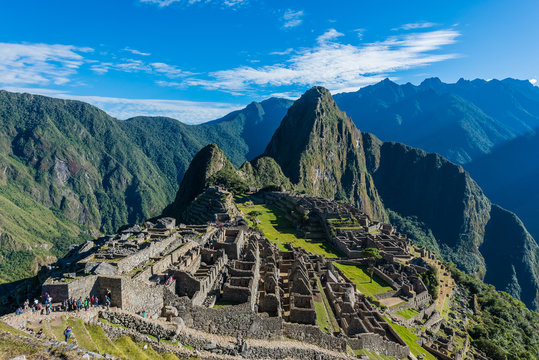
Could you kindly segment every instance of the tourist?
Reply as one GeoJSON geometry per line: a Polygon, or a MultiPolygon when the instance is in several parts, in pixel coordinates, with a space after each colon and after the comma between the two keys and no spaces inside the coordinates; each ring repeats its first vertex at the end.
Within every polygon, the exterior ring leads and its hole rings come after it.
{"type": "Polygon", "coordinates": [[[94,303],[95,307],[98,307],[99,303],[99,300],[97,296],[95,297],[94,298],[94,303]]]}
{"type": "Polygon", "coordinates": [[[68,342],[69,338],[71,335],[71,330],[69,326],[65,329],[64,333],[65,339],[66,344],[68,342]]]}
{"type": "Polygon", "coordinates": [[[89,307],[89,301],[88,296],[84,301],[84,305],[85,311],[87,311],[89,307]]]}
{"type": "Polygon", "coordinates": [[[146,317],[146,313],[144,310],[142,313],[142,317],[145,318],[146,317]]]}
{"type": "Polygon", "coordinates": [[[21,315],[23,312],[22,308],[20,307],[19,306],[16,310],[16,315],[21,315]]]}
{"type": "Polygon", "coordinates": [[[157,337],[158,344],[160,344],[161,340],[161,336],[159,334],[157,337]]]}
{"type": "Polygon", "coordinates": [[[28,310],[29,306],[29,299],[26,299],[24,303],[24,310],[28,310]]]}
{"type": "Polygon", "coordinates": [[[51,304],[50,302],[45,305],[46,307],[46,315],[49,315],[51,311],[51,304]]]}

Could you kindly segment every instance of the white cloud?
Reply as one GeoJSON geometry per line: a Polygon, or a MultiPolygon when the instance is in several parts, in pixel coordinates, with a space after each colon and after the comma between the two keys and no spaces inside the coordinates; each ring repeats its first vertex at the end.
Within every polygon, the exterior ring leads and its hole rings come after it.
{"type": "Polygon", "coordinates": [[[284,14],[282,18],[283,22],[283,28],[291,28],[296,27],[302,24],[303,20],[302,18],[304,14],[303,10],[296,11],[290,10],[292,9],[287,9],[284,14]]]}
{"type": "Polygon", "coordinates": [[[335,39],[344,35],[345,34],[343,34],[339,32],[334,29],[330,29],[318,37],[317,40],[318,43],[323,44],[335,39]]]}
{"type": "Polygon", "coordinates": [[[117,63],[105,62],[97,63],[90,66],[91,70],[98,73],[103,74],[111,70],[126,72],[130,73],[135,72],[145,72],[151,74],[156,74],[163,75],[169,78],[175,78],[183,76],[193,75],[193,73],[181,70],[181,69],[174,65],[170,65],[162,62],[147,63],[141,60],[133,59],[123,59],[122,61],[117,63]]]}
{"type": "Polygon", "coordinates": [[[395,31],[398,30],[414,30],[419,29],[430,28],[435,26],[439,24],[437,24],[432,22],[418,22],[416,23],[411,23],[405,24],[397,28],[395,28],[391,29],[395,31]]]}
{"type": "Polygon", "coordinates": [[[151,53],[142,52],[138,50],[129,48],[130,47],[125,47],[123,50],[131,53],[136,55],[147,56],[151,55],[151,53]]]}
{"type": "Polygon", "coordinates": [[[535,86],[537,82],[537,79],[533,78],[531,79],[529,79],[529,81],[531,84],[535,86]]]}
{"type": "Polygon", "coordinates": [[[291,48],[289,48],[283,51],[275,51],[270,53],[270,55],[277,55],[281,56],[283,55],[287,55],[293,52],[293,49],[291,48]]]}
{"type": "Polygon", "coordinates": [[[235,104],[215,102],[202,102],[179,100],[145,99],[134,99],[94,96],[84,96],[76,95],[56,90],[40,88],[27,88],[3,87],[4,90],[15,92],[36,94],[65,99],[77,100],[89,103],[100,108],[112,116],[121,119],[126,119],[131,117],[144,115],[151,116],[164,116],[173,118],[188,124],[195,124],[217,119],[231,112],[242,108],[243,106],[235,104]]]}
{"type": "MultiPolygon", "coordinates": [[[[201,2],[211,2],[211,0],[140,0],[141,3],[145,3],[157,5],[159,7],[167,7],[174,3],[179,2],[190,5],[201,2]]],[[[233,7],[237,6],[242,5],[248,2],[248,0],[219,0],[220,3],[228,7],[233,7]]]]}
{"type": "Polygon", "coordinates": [[[421,66],[457,57],[457,54],[432,54],[431,51],[437,50],[446,45],[453,44],[460,33],[454,29],[442,30],[404,35],[394,36],[380,42],[370,43],[359,46],[329,41],[336,39],[340,33],[333,29],[319,37],[319,44],[313,48],[300,51],[289,58],[285,64],[279,63],[255,68],[246,66],[209,73],[209,79],[200,79],[190,78],[185,80],[188,85],[234,92],[240,92],[249,90],[254,86],[271,86],[275,87],[296,85],[305,86],[320,85],[325,86],[334,92],[339,92],[345,90],[352,90],[381,80],[393,72],[421,66]]]}
{"type": "Polygon", "coordinates": [[[94,51],[90,48],[67,45],[0,43],[0,83],[5,84],[39,84],[44,85],[52,83],[59,85],[70,82],[70,77],[85,63],[84,57],[80,54],[94,51]]]}

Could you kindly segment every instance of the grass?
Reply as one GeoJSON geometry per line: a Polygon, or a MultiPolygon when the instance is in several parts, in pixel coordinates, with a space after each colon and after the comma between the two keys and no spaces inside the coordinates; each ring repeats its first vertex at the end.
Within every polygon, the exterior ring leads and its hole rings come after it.
{"type": "Polygon", "coordinates": [[[363,355],[368,357],[369,359],[374,360],[393,360],[396,358],[389,356],[388,356],[381,354],[377,354],[376,352],[365,349],[362,349],[358,350],[353,350],[354,354],[357,356],[363,355]]]}
{"type": "Polygon", "coordinates": [[[71,328],[78,345],[90,351],[94,352],[98,351],[96,344],[94,343],[85,327],[84,322],[80,319],[68,318],[67,323],[71,328]]]}
{"type": "Polygon", "coordinates": [[[239,199],[237,204],[239,209],[246,214],[252,211],[258,211],[262,214],[256,218],[261,222],[257,224],[251,220],[248,220],[251,227],[257,228],[273,243],[282,251],[290,251],[284,244],[289,243],[293,246],[302,248],[316,255],[322,255],[328,258],[336,258],[340,256],[337,251],[329,244],[323,240],[319,239],[305,239],[300,236],[294,225],[286,217],[285,213],[274,206],[263,204],[254,204],[247,207],[244,203],[248,198],[239,199]]]}
{"type": "Polygon", "coordinates": [[[418,336],[413,333],[407,328],[403,326],[393,323],[389,318],[385,317],[385,319],[392,327],[397,333],[408,345],[412,354],[417,357],[420,354],[426,354],[422,359],[429,360],[436,360],[436,357],[435,357],[417,343],[415,340],[419,338],[418,336]]]}
{"type": "MultiPolygon", "coordinates": [[[[67,326],[67,322],[65,317],[63,316],[60,318],[56,318],[52,320],[49,324],[52,332],[58,341],[64,341],[65,337],[64,332],[67,326]],[[56,323],[58,319],[60,319],[60,323],[56,323]]],[[[72,343],[77,341],[76,340],[74,332],[70,337],[68,342],[72,343]]]]}
{"type": "Polygon", "coordinates": [[[366,272],[364,267],[360,267],[353,265],[344,265],[334,261],[334,265],[342,271],[356,286],[359,291],[366,295],[374,296],[380,294],[385,293],[392,290],[392,288],[388,284],[378,277],[374,275],[372,283],[370,281],[370,275],[366,272]]]}
{"type": "Polygon", "coordinates": [[[406,319],[410,319],[418,315],[420,313],[414,309],[408,308],[410,309],[401,310],[396,313],[397,314],[405,318],[406,319]]]}
{"type": "Polygon", "coordinates": [[[228,307],[231,306],[238,305],[238,303],[229,301],[221,300],[217,300],[215,303],[214,307],[212,308],[217,309],[228,307]]]}
{"type": "Polygon", "coordinates": [[[326,333],[330,333],[331,331],[331,327],[330,323],[328,319],[327,313],[323,302],[319,301],[315,301],[314,304],[315,309],[316,313],[317,322],[318,326],[322,331],[326,333]]]}
{"type": "Polygon", "coordinates": [[[33,355],[42,349],[31,345],[23,343],[20,339],[15,337],[12,333],[1,335],[0,340],[0,360],[6,360],[11,359],[19,356],[24,355],[28,357],[33,355]]]}
{"type": "Polygon", "coordinates": [[[136,344],[143,353],[151,359],[162,359],[162,355],[155,351],[151,345],[152,344],[144,343],[138,343],[136,344]],[[145,349],[143,348],[145,344],[148,347],[145,349]]]}
{"type": "Polygon", "coordinates": [[[133,342],[133,340],[129,336],[124,336],[114,340],[114,344],[121,352],[125,354],[124,359],[133,360],[151,360],[152,358],[145,354],[143,350],[133,342]]]}
{"type": "Polygon", "coordinates": [[[6,323],[2,321],[0,321],[0,331],[5,331],[15,335],[26,336],[26,332],[25,334],[24,332],[12,327],[6,323]]]}
{"type": "Polygon", "coordinates": [[[106,353],[116,357],[125,359],[126,358],[125,354],[112,343],[104,331],[100,326],[96,325],[91,325],[87,324],[86,327],[93,341],[98,348],[100,353],[106,353]]]}
{"type": "MultiPolygon", "coordinates": [[[[335,333],[340,332],[340,327],[335,317],[331,307],[323,289],[323,287],[319,278],[317,276],[317,283],[322,301],[321,305],[325,308],[324,309],[325,316],[328,322],[328,328],[331,332],[335,333]]],[[[318,310],[317,312],[317,318],[318,316],[318,310]]]]}

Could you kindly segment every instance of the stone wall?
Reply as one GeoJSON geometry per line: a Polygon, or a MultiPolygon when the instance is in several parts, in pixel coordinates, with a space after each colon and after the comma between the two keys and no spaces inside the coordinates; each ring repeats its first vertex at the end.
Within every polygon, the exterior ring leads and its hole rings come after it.
{"type": "Polygon", "coordinates": [[[289,338],[317,345],[324,348],[339,351],[346,351],[347,339],[329,335],[321,331],[317,326],[300,324],[283,322],[283,334],[289,338]]]}
{"type": "Polygon", "coordinates": [[[122,309],[136,313],[144,311],[149,315],[147,316],[155,317],[159,316],[163,307],[164,287],[162,286],[148,286],[147,284],[134,280],[123,278],[122,281],[122,289],[121,293],[122,297],[122,309]]]}
{"type": "Polygon", "coordinates": [[[403,358],[407,358],[409,352],[409,348],[405,343],[404,345],[384,339],[383,337],[377,334],[373,333],[367,333],[365,334],[359,334],[357,338],[347,340],[352,348],[353,349],[359,349],[363,348],[400,359],[403,358]]]}
{"type": "Polygon", "coordinates": [[[132,255],[126,257],[116,262],[118,269],[121,273],[127,273],[134,269],[144,265],[145,263],[149,261],[151,257],[157,257],[170,246],[179,245],[181,242],[181,240],[176,238],[175,233],[173,235],[161,240],[152,241],[149,246],[143,249],[132,255]]]}

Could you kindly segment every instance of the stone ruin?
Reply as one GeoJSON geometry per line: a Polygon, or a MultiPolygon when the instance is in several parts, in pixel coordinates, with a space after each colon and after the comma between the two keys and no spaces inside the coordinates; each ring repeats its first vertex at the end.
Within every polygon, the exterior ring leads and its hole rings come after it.
{"type": "MultiPolygon", "coordinates": [[[[169,320],[180,315],[185,323],[200,330],[218,333],[224,329],[214,325],[229,321],[238,314],[252,324],[246,329],[239,323],[226,332],[259,337],[286,336],[315,343],[326,344],[328,348],[366,348],[399,358],[408,355],[408,346],[349,279],[330,260],[290,246],[290,251],[282,251],[233,212],[220,208],[211,210],[218,215],[203,224],[193,225],[176,224],[172,218],[162,218],[147,222],[141,227],[136,225],[123,228],[117,234],[86,243],[72,252],[56,270],[62,268],[64,272],[53,274],[43,285],[42,291],[50,294],[56,303],[71,297],[82,298],[92,295],[111,297],[111,305],[135,313],[145,312],[153,318],[166,313],[169,320]],[[323,304],[326,312],[334,321],[328,335],[321,331],[317,316],[317,305],[323,304]],[[211,309],[220,304],[220,310],[211,309]]],[[[418,274],[426,270],[424,264],[412,262],[406,265],[401,263],[412,258],[408,251],[408,240],[390,225],[371,221],[367,216],[351,206],[319,198],[281,192],[266,192],[263,200],[279,207],[307,238],[326,240],[347,256],[336,261],[362,264],[361,249],[375,246],[384,257],[374,268],[375,273],[394,289],[387,294],[405,299],[408,305],[417,308],[424,307],[432,300],[418,274]]],[[[228,201],[229,192],[213,187],[210,192],[228,201]]],[[[207,211],[209,204],[193,206],[190,213],[207,211]]]]}

